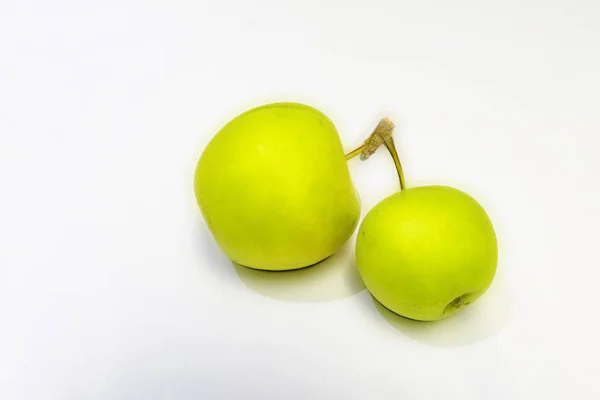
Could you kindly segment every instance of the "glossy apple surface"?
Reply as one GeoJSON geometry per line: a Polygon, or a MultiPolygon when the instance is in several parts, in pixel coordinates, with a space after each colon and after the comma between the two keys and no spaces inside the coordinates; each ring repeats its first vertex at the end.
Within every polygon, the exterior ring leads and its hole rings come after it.
{"type": "Polygon", "coordinates": [[[486,212],[476,200],[462,191],[444,186],[424,186],[404,190],[385,199],[368,212],[359,229],[356,247],[356,258],[360,274],[367,288],[376,299],[393,312],[411,319],[429,321],[445,318],[480,297],[490,285],[495,275],[497,260],[497,240],[493,226],[486,212]]]}
{"type": "Polygon", "coordinates": [[[248,267],[267,270],[290,270],[312,265],[334,254],[351,236],[357,225],[360,211],[359,200],[353,185],[338,132],[329,118],[315,108],[297,103],[274,103],[250,110],[233,119],[217,133],[205,149],[197,165],[194,184],[196,199],[208,226],[221,249],[235,262],[248,267]]]}

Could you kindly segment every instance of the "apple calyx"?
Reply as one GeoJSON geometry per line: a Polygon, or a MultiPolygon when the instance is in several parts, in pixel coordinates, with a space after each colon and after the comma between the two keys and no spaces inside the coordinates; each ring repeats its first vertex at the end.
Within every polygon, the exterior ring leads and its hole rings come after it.
{"type": "Polygon", "coordinates": [[[395,124],[387,118],[382,118],[371,134],[362,145],[345,155],[346,160],[349,160],[360,154],[361,161],[364,161],[371,157],[382,144],[387,148],[394,162],[398,176],[400,185],[400,191],[406,188],[403,171],[396,148],[393,138],[393,133],[395,126],[395,124]]]}

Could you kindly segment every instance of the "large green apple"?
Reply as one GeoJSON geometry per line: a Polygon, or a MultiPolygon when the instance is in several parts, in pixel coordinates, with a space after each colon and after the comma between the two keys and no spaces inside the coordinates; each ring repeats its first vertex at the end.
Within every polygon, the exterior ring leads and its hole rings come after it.
{"type": "Polygon", "coordinates": [[[359,271],[367,288],[375,298],[387,308],[398,314],[411,319],[429,321],[445,318],[463,306],[473,302],[485,292],[494,278],[497,262],[497,239],[490,219],[478,202],[464,192],[445,186],[422,186],[403,190],[385,199],[368,212],[359,229],[356,246],[356,258],[359,271]]]}
{"type": "Polygon", "coordinates": [[[312,265],[332,255],[348,240],[356,228],[360,212],[359,199],[353,186],[340,139],[335,127],[328,117],[311,106],[294,103],[273,103],[249,110],[230,121],[212,139],[201,156],[196,169],[194,186],[196,199],[209,228],[221,249],[235,262],[251,268],[269,270],[290,270],[312,265]]]}

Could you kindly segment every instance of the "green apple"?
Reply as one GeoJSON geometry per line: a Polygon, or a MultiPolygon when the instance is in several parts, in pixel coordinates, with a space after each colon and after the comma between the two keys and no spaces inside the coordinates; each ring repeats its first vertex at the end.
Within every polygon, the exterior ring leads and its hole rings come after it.
{"type": "Polygon", "coordinates": [[[353,185],[338,132],[329,118],[317,109],[299,103],[274,103],[251,109],[233,119],[218,132],[204,150],[197,165],[194,182],[196,199],[205,220],[218,245],[229,258],[241,265],[262,270],[292,270],[312,265],[334,254],[352,235],[357,225],[360,211],[359,199],[353,185]]]}
{"type": "MultiPolygon", "coordinates": [[[[473,198],[460,190],[445,186],[424,186],[401,190],[380,202],[368,212],[360,226],[356,243],[356,259],[359,272],[367,288],[376,299],[387,308],[400,315],[414,320],[433,321],[447,317],[462,307],[473,302],[487,290],[495,276],[498,254],[496,234],[490,219],[480,204],[473,198]]],[[[400,163],[396,162],[401,188],[405,187],[400,163]]],[[[377,142],[389,144],[391,129],[377,142]]],[[[388,146],[388,150],[398,159],[394,146],[388,146]]]]}

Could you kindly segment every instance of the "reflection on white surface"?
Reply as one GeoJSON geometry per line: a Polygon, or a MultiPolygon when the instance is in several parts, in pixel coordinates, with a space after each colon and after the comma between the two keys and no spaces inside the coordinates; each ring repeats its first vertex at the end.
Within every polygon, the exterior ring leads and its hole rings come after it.
{"type": "Polygon", "coordinates": [[[313,266],[293,271],[274,272],[257,270],[234,264],[236,272],[241,281],[250,289],[264,296],[281,300],[296,302],[324,302],[341,299],[354,295],[365,289],[364,285],[359,275],[354,262],[353,239],[351,239],[334,255],[313,266]]]}
{"type": "Polygon", "coordinates": [[[433,346],[448,347],[455,347],[473,344],[496,335],[510,322],[512,307],[510,295],[507,285],[502,279],[496,278],[489,290],[479,299],[455,314],[443,320],[431,322],[416,321],[399,316],[386,308],[374,298],[372,299],[377,311],[388,323],[401,332],[415,340],[423,342],[433,346]]]}

